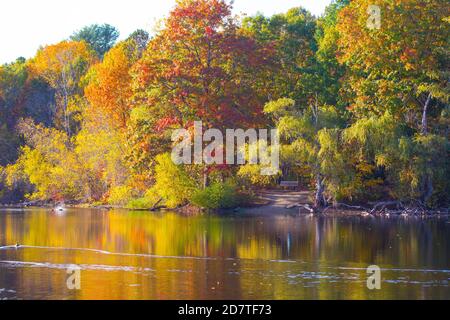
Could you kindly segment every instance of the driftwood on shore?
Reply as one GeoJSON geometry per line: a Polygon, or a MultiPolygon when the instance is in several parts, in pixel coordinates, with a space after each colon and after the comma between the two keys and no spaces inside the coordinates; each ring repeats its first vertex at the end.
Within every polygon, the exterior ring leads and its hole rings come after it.
{"type": "Polygon", "coordinates": [[[286,206],[286,209],[290,209],[295,208],[297,207],[302,208],[310,212],[310,213],[314,213],[315,212],[314,208],[313,208],[308,204],[303,204],[298,203],[294,204],[286,206]]]}
{"type": "Polygon", "coordinates": [[[411,204],[405,204],[400,201],[384,201],[380,202],[370,202],[371,208],[357,205],[351,205],[343,203],[335,203],[332,205],[322,208],[312,207],[311,205],[298,203],[292,205],[286,206],[286,209],[297,208],[304,209],[311,213],[323,214],[330,210],[348,209],[362,211],[362,216],[388,216],[392,215],[405,216],[418,216],[441,215],[449,215],[449,208],[444,208],[432,210],[425,207],[425,206],[418,202],[411,204]]]}

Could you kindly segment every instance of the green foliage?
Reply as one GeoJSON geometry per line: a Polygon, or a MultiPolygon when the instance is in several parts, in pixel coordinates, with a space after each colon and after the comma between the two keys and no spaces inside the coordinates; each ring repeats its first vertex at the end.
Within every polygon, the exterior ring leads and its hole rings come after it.
{"type": "Polygon", "coordinates": [[[314,71],[315,61],[314,54],[317,45],[314,36],[316,25],[316,19],[306,10],[302,8],[293,8],[282,14],[277,14],[271,17],[266,17],[260,14],[253,17],[248,17],[244,19],[242,28],[244,32],[250,34],[258,42],[264,44],[269,44],[275,48],[273,63],[275,66],[266,77],[268,77],[270,81],[264,78],[260,81],[265,87],[268,96],[275,100],[284,97],[292,98],[297,104],[305,105],[314,93],[311,89],[315,76],[314,71]]]}
{"type": "Polygon", "coordinates": [[[389,167],[392,163],[390,163],[393,157],[398,151],[398,143],[403,131],[401,126],[389,112],[380,117],[372,117],[359,120],[356,122],[344,132],[344,139],[349,145],[359,146],[356,155],[362,160],[372,160],[378,166],[385,166],[389,167]]]}
{"type": "Polygon", "coordinates": [[[237,185],[230,181],[226,181],[228,182],[222,183],[217,182],[208,187],[203,190],[199,190],[194,193],[191,198],[191,202],[196,205],[203,208],[210,209],[225,209],[234,208],[243,204],[244,204],[243,196],[239,193],[237,185]]]}
{"type": "Polygon", "coordinates": [[[444,137],[436,135],[416,135],[413,137],[402,137],[399,143],[399,149],[400,153],[397,161],[392,161],[390,168],[393,172],[393,177],[390,178],[394,192],[393,196],[402,199],[409,198],[422,200],[431,207],[448,206],[450,202],[448,190],[450,189],[449,181],[450,169],[450,162],[449,158],[450,146],[448,140],[444,137]]]}
{"type": "Polygon", "coordinates": [[[144,210],[153,209],[159,205],[163,204],[164,200],[158,193],[156,188],[149,188],[142,197],[129,200],[127,204],[126,205],[127,208],[132,209],[137,209],[144,210]]]}
{"type": "Polygon", "coordinates": [[[4,113],[4,108],[8,109],[13,107],[19,98],[28,76],[28,73],[26,68],[26,64],[24,60],[19,58],[13,63],[0,66],[0,105],[2,106],[1,111],[2,119],[7,119],[7,116],[11,116],[11,115],[4,113]]]}
{"type": "Polygon", "coordinates": [[[417,134],[409,135],[404,125],[395,120],[394,116],[386,112],[382,117],[375,116],[357,121],[351,126],[343,130],[322,130],[318,133],[321,147],[319,154],[322,172],[327,178],[326,183],[328,192],[337,200],[349,199],[355,201],[379,200],[387,195],[392,198],[404,201],[419,200],[430,206],[448,205],[448,194],[443,190],[448,190],[448,173],[449,163],[448,156],[449,148],[448,139],[437,135],[421,135],[417,134]]]}
{"type": "Polygon", "coordinates": [[[13,63],[0,66],[0,165],[6,165],[14,161],[17,157],[20,140],[16,133],[12,130],[17,120],[17,105],[22,97],[28,75],[24,59],[17,59],[17,61],[13,63]]]}
{"type": "Polygon", "coordinates": [[[126,204],[126,208],[130,209],[139,210],[147,210],[152,209],[155,204],[156,203],[146,197],[142,197],[142,198],[133,199],[129,200],[126,204]]]}
{"type": "Polygon", "coordinates": [[[323,176],[329,162],[326,152],[321,152],[322,145],[325,141],[320,133],[324,130],[341,128],[345,123],[344,119],[335,107],[331,106],[323,106],[311,105],[307,110],[300,110],[294,105],[292,100],[280,99],[265,106],[265,112],[274,117],[282,141],[281,156],[283,163],[283,167],[291,170],[299,165],[307,169],[312,177],[323,182],[323,176]]]}
{"type": "Polygon", "coordinates": [[[264,112],[267,114],[271,114],[277,119],[281,118],[281,117],[289,115],[295,112],[295,102],[293,99],[285,98],[280,98],[280,99],[273,101],[268,102],[264,107],[264,112]]]}
{"type": "Polygon", "coordinates": [[[119,36],[119,31],[114,27],[108,24],[99,25],[94,23],[93,25],[87,26],[76,32],[69,38],[74,41],[84,41],[88,43],[96,52],[101,59],[107,51],[108,52],[114,45],[119,36]]]}
{"type": "Polygon", "coordinates": [[[17,156],[17,150],[20,143],[20,139],[13,131],[8,129],[6,122],[5,124],[0,124],[0,165],[6,165],[16,160],[17,156]]]}
{"type": "Polygon", "coordinates": [[[139,29],[135,31],[126,39],[132,41],[136,44],[138,52],[141,55],[147,46],[150,38],[149,33],[144,30],[140,29],[139,29]]]}

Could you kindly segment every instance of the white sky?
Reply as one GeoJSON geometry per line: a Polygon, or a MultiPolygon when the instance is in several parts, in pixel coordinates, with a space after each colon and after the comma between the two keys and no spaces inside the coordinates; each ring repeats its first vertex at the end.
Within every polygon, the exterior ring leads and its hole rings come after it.
{"type": "MultiPolygon", "coordinates": [[[[121,39],[125,38],[136,29],[140,28],[151,32],[156,21],[167,15],[175,3],[175,0],[0,0],[0,64],[13,61],[20,56],[28,58],[32,57],[41,45],[53,44],[67,38],[76,30],[94,23],[108,23],[118,28],[121,34],[121,39]]],[[[283,12],[293,7],[302,6],[316,15],[320,15],[332,0],[234,0],[234,12],[250,15],[260,12],[266,15],[283,12]]]]}

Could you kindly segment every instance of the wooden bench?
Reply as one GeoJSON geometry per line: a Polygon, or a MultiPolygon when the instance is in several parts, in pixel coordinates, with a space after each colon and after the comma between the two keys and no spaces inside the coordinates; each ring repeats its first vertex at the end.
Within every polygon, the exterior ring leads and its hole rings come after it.
{"type": "Polygon", "coordinates": [[[297,181],[281,181],[280,184],[281,187],[286,188],[292,188],[297,189],[299,186],[299,182],[297,181]]]}

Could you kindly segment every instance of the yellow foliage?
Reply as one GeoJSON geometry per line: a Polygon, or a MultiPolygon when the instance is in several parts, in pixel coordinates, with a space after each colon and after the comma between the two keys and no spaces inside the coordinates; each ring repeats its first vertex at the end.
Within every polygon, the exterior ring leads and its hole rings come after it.
{"type": "Polygon", "coordinates": [[[108,203],[114,205],[124,205],[126,204],[132,199],[133,195],[133,190],[128,186],[117,186],[111,188],[108,200],[108,203]]]}
{"type": "Polygon", "coordinates": [[[36,56],[29,65],[31,72],[38,76],[43,77],[52,87],[57,88],[63,85],[65,86],[72,87],[77,85],[82,73],[81,70],[86,70],[89,65],[95,61],[95,55],[85,42],[63,41],[58,44],[47,46],[39,50],[36,56]]]}

